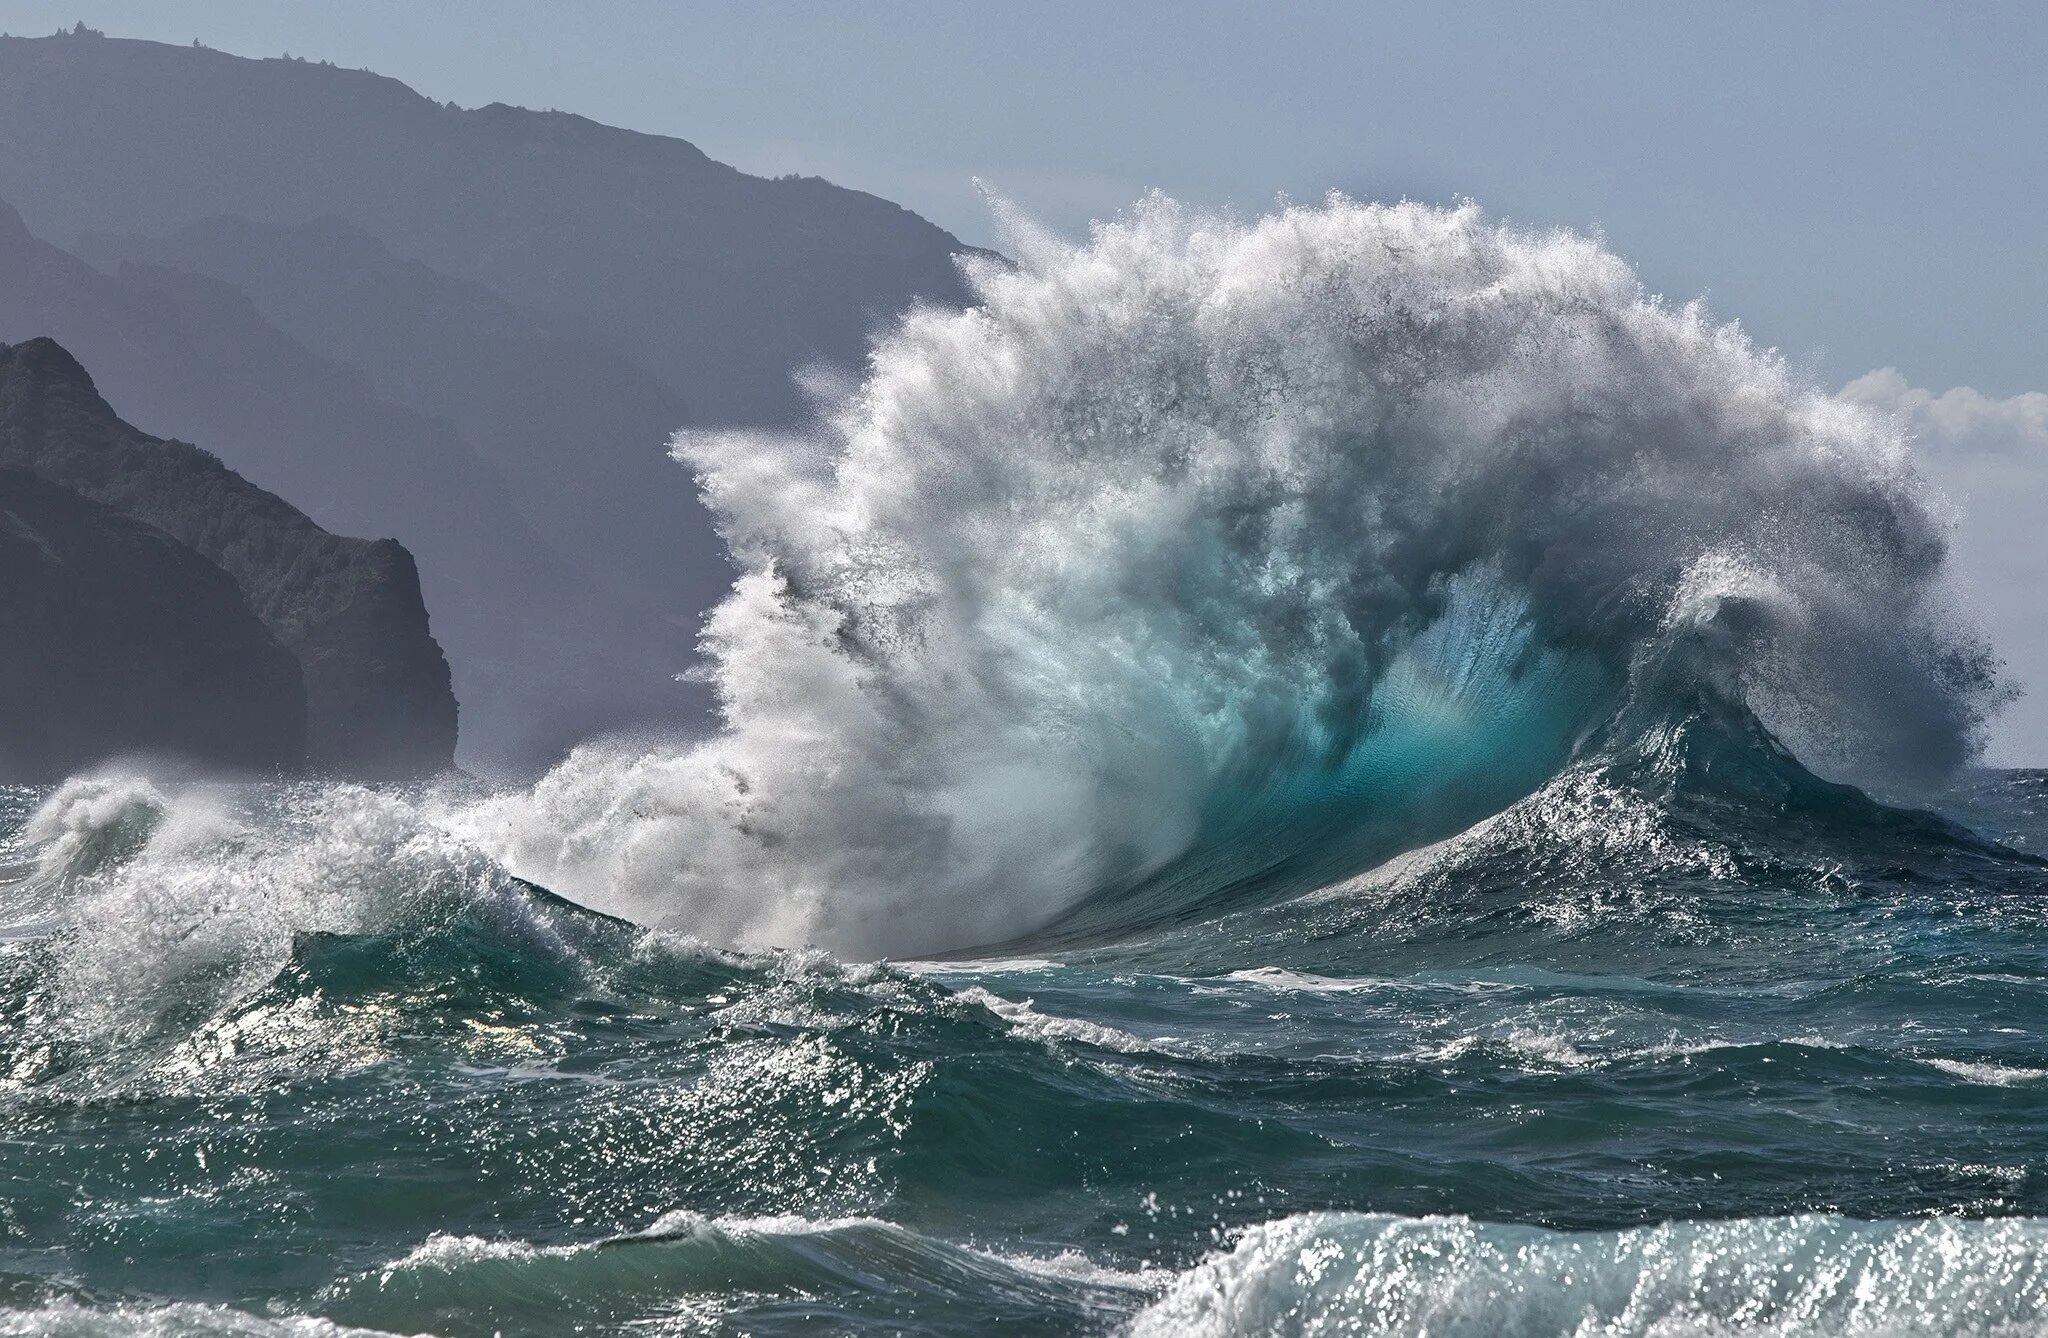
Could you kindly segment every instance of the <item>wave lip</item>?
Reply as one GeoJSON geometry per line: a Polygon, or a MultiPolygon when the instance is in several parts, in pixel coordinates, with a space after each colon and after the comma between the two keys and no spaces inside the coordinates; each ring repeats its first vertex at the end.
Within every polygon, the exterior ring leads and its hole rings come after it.
{"type": "Polygon", "coordinates": [[[1570,1232],[1452,1219],[1317,1212],[1250,1229],[1233,1248],[1182,1275],[1132,1323],[1129,1338],[1247,1338],[1251,1335],[1495,1335],[1611,1338],[1786,1334],[1833,1338],[1926,1333],[2008,1335],[2048,1333],[2048,1219],[1932,1219],[1872,1222],[1822,1215],[1674,1223],[1618,1231],[1570,1232]]]}

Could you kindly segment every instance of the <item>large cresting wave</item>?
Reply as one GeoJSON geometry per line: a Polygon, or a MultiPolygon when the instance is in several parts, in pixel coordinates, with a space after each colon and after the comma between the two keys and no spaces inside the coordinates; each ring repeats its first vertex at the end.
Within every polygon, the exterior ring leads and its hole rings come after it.
{"type": "Polygon", "coordinates": [[[1962,761],[1999,690],[1994,665],[1943,594],[1944,523],[1920,492],[1896,426],[1818,392],[1731,326],[1647,295],[1630,267],[1588,237],[1498,226],[1476,209],[1331,200],[1242,223],[1153,198],[1075,246],[1009,218],[1015,264],[971,260],[972,310],[916,310],[878,341],[863,383],[818,386],[815,425],[792,435],[685,434],[675,453],[696,470],[742,575],[703,633],[724,727],[695,747],[587,746],[532,789],[468,812],[462,824],[517,871],[595,907],[732,943],[818,944],[849,955],[924,952],[998,940],[1044,926],[1085,902],[1177,918],[1232,897],[1275,894],[1350,874],[1498,811],[1621,731],[1705,699],[1753,715],[1809,765],[1840,778],[1897,777],[1962,761]]]}

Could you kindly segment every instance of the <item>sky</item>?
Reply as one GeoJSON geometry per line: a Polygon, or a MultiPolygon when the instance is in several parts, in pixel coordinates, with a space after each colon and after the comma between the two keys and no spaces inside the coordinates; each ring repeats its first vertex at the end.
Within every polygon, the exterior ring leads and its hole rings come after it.
{"type": "Polygon", "coordinates": [[[1437,1],[1430,3],[971,3],[616,0],[570,6],[551,0],[0,0],[0,30],[41,34],[80,20],[114,35],[192,41],[251,56],[288,53],[391,74],[437,100],[563,108],[612,124],[688,138],[713,156],[755,173],[809,172],[901,202],[976,244],[996,239],[976,178],[1070,235],[1156,188],[1189,202],[1258,212],[1282,195],[1310,201],[1335,188],[1363,198],[1469,199],[1517,223],[1597,231],[1666,296],[1700,297],[1832,390],[1849,384],[1941,439],[1928,472],[2006,518],[1961,544],[2001,650],[2038,692],[2007,720],[1995,757],[2048,763],[2048,623],[2034,609],[2048,566],[2021,542],[2035,514],[2048,515],[2048,425],[2028,436],[2028,395],[2048,388],[2048,5],[1755,3],[1703,6],[1437,1]],[[2006,407],[1973,415],[1926,408],[1967,402],[2006,407]],[[1971,462],[1996,457],[1995,485],[1971,462]]]}

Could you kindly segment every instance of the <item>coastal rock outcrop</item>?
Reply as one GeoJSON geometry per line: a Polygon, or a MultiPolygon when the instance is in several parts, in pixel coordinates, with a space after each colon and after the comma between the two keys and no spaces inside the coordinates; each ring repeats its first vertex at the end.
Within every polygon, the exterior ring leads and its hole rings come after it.
{"type": "Polygon", "coordinates": [[[250,610],[234,580],[210,561],[157,529],[24,471],[0,467],[0,734],[0,783],[48,783],[119,754],[165,756],[238,771],[296,770],[306,756],[306,699],[300,665],[250,610]]]}
{"type": "Polygon", "coordinates": [[[0,347],[0,467],[24,471],[160,532],[229,577],[254,617],[297,662],[303,680],[305,763],[317,771],[369,779],[417,776],[451,765],[458,717],[447,662],[431,634],[413,557],[396,541],[346,538],[329,533],[284,500],[257,487],[196,446],[151,437],[118,418],[82,366],[54,341],[40,338],[0,347]]]}

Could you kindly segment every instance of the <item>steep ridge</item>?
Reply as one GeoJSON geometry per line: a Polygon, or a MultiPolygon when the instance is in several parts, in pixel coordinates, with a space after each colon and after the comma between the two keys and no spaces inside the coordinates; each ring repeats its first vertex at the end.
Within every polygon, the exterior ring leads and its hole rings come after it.
{"type": "Polygon", "coordinates": [[[418,557],[421,582],[465,708],[464,759],[483,763],[543,757],[592,728],[679,709],[683,694],[670,676],[688,659],[689,627],[653,618],[600,589],[525,525],[498,471],[479,457],[450,423],[380,399],[361,372],[322,357],[267,321],[240,290],[215,278],[160,266],[123,263],[111,274],[31,235],[15,212],[0,203],[0,341],[53,336],[91,367],[110,400],[166,436],[203,442],[237,472],[302,507],[315,522],[337,532],[391,535],[418,557]]]}
{"type": "Polygon", "coordinates": [[[319,523],[343,529],[399,533],[401,524],[446,516],[461,501],[490,506],[503,487],[449,428],[378,402],[358,374],[325,361],[264,320],[243,294],[221,281],[157,266],[128,265],[108,274],[29,232],[16,211],[0,201],[0,339],[16,342],[47,333],[89,365],[112,401],[164,433],[206,442],[255,483],[292,499],[319,523]]]}
{"type": "Polygon", "coordinates": [[[306,756],[306,701],[300,666],[248,607],[236,582],[213,563],[156,529],[22,470],[0,467],[0,700],[9,704],[0,721],[0,784],[45,784],[122,753],[164,754],[233,769],[297,769],[306,756]]]}
{"type": "Polygon", "coordinates": [[[249,60],[214,51],[82,34],[0,40],[0,194],[14,198],[42,234],[67,241],[86,229],[155,234],[225,212],[288,225],[333,213],[373,232],[401,255],[486,285],[515,302],[580,319],[663,377],[706,422],[786,422],[804,410],[788,373],[818,359],[858,362],[872,327],[918,298],[952,304],[965,296],[953,264],[959,241],[893,203],[814,178],[763,180],[714,161],[685,141],[611,128],[577,116],[494,105],[468,111],[430,101],[393,79],[297,60],[249,60]]]}
{"type": "Polygon", "coordinates": [[[31,472],[169,535],[227,572],[270,633],[296,656],[304,676],[307,761],[319,769],[366,777],[420,775],[451,765],[458,723],[447,663],[430,633],[412,554],[394,540],[360,540],[333,536],[280,498],[255,486],[197,447],[150,437],[117,418],[83,367],[54,340],[40,338],[0,348],[0,466],[31,472]]]}

